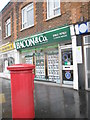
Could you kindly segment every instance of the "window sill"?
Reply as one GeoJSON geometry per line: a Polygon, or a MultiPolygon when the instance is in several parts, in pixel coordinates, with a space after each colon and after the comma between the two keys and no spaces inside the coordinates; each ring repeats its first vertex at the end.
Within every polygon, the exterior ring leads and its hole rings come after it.
{"type": "Polygon", "coordinates": [[[46,21],[48,21],[60,16],[62,15],[60,14],[55,16],[54,16],[50,18],[47,18],[46,21]]]}
{"type": "Polygon", "coordinates": [[[21,31],[34,27],[34,24],[25,28],[23,28],[19,31],[23,32],[21,31]]]}
{"type": "Polygon", "coordinates": [[[6,39],[12,36],[10,35],[3,38],[6,39]]]}

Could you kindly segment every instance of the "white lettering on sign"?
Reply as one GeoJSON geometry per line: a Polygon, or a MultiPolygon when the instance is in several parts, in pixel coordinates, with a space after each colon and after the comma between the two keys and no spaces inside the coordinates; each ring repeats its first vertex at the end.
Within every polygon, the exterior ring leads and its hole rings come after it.
{"type": "Polygon", "coordinates": [[[53,39],[58,39],[62,38],[67,37],[67,32],[65,31],[66,32],[62,32],[55,34],[53,34],[53,39]]]}
{"type": "Polygon", "coordinates": [[[16,48],[18,49],[27,47],[34,46],[38,44],[43,42],[47,42],[48,40],[46,36],[38,36],[40,37],[31,38],[25,39],[27,40],[17,41],[16,44],[16,48]]]}

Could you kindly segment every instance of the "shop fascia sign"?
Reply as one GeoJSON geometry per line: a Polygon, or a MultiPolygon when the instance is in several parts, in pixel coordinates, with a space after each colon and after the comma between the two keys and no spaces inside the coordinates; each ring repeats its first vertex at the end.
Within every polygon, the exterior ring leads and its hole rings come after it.
{"type": "Polygon", "coordinates": [[[6,44],[1,46],[0,49],[1,52],[6,52],[14,49],[14,47],[13,43],[6,43],[6,44]]]}
{"type": "Polygon", "coordinates": [[[77,35],[82,34],[90,32],[90,21],[88,22],[84,22],[80,24],[76,24],[75,27],[76,36],[77,35]]]}
{"type": "Polygon", "coordinates": [[[50,44],[55,42],[59,42],[65,40],[71,40],[70,29],[70,27],[69,26],[65,26],[65,27],[55,29],[41,33],[33,36],[29,37],[19,40],[15,41],[15,46],[17,50],[30,47],[34,47],[39,46],[45,44],[50,44]]]}

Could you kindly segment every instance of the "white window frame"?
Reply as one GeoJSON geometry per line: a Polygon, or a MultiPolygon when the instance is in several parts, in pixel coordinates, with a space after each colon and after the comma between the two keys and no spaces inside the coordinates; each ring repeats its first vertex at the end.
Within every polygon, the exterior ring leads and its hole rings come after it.
{"type": "MultiPolygon", "coordinates": [[[[50,16],[49,18],[49,13],[48,9],[49,5],[48,4],[49,0],[47,0],[47,20],[50,19],[52,19],[53,18],[61,15],[61,9],[60,12],[60,13],[56,15],[54,15],[54,12],[55,10],[60,9],[60,4],[60,0],[59,1],[59,6],[55,8],[53,6],[53,11],[52,9],[53,13],[53,16],[50,16]]],[[[50,0],[51,2],[55,2],[55,0],[50,0]]]]}
{"type": "MultiPolygon", "coordinates": [[[[34,5],[35,4],[31,3],[30,4],[26,6],[22,9],[22,29],[20,30],[26,29],[30,27],[34,26],[34,22],[33,20],[33,24],[29,25],[30,26],[23,27],[23,26],[26,22],[27,25],[27,13],[28,11],[33,9],[33,14],[34,14],[34,5]],[[23,23],[23,12],[25,9],[25,17],[26,15],[25,20],[23,23]],[[29,7],[29,8],[28,9],[28,7],[29,7]]],[[[34,18],[32,19],[34,20],[34,18]]],[[[33,15],[33,16],[34,16],[34,15],[33,15]]]]}
{"type": "Polygon", "coordinates": [[[90,74],[90,71],[88,70],[87,69],[87,65],[88,67],[87,62],[87,54],[86,50],[90,48],[90,45],[86,45],[88,46],[84,46],[84,54],[85,66],[85,89],[90,91],[90,88],[88,86],[88,74],[90,74]]]}
{"type": "Polygon", "coordinates": [[[5,24],[6,36],[7,37],[11,36],[11,19],[10,18],[6,20],[8,21],[5,22],[5,24]],[[9,23],[10,25],[10,35],[7,30],[9,23]]]}

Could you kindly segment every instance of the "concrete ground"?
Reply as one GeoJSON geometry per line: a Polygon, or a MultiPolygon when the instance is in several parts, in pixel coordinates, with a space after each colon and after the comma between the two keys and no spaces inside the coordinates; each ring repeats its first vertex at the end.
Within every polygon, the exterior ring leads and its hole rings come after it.
{"type": "MultiPolygon", "coordinates": [[[[72,89],[66,88],[61,88],[58,86],[53,86],[49,85],[41,84],[38,82],[39,83],[35,83],[35,89],[34,93],[35,103],[35,118],[90,118],[90,92],[84,91],[76,91],[72,89]]],[[[5,80],[7,79],[0,78],[0,88],[3,88],[1,89],[0,90],[0,98],[2,101],[0,100],[0,109],[2,105],[2,108],[2,114],[2,118],[12,118],[11,105],[11,97],[10,84],[10,80],[5,80]]],[[[0,116],[1,118],[1,114],[0,116]]]]}

